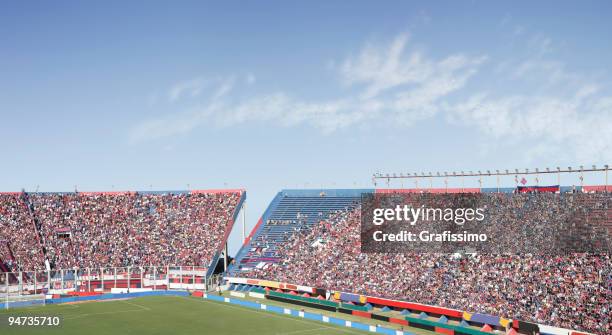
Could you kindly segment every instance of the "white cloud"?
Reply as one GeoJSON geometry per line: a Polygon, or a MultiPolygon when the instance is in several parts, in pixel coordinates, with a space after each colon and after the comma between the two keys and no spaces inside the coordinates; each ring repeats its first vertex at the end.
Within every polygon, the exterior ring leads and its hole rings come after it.
{"type": "Polygon", "coordinates": [[[178,83],[171,87],[168,93],[168,98],[170,102],[175,101],[186,95],[193,97],[196,97],[200,95],[206,84],[206,82],[202,77],[178,83]]]}
{"type": "MultiPolygon", "coordinates": [[[[327,133],[358,124],[363,124],[381,117],[383,113],[388,113],[394,121],[407,125],[424,118],[429,117],[438,112],[440,100],[462,88],[487,57],[473,57],[457,54],[438,60],[429,57],[418,51],[407,51],[408,35],[400,35],[387,45],[380,46],[368,45],[355,56],[340,62],[339,79],[350,87],[350,92],[334,99],[319,101],[303,101],[284,92],[240,98],[231,95],[237,84],[233,77],[217,79],[214,86],[200,77],[174,85],[170,90],[170,101],[176,101],[185,95],[198,96],[204,94],[204,86],[210,84],[211,94],[198,105],[186,111],[143,122],[132,129],[131,138],[135,141],[159,138],[189,132],[202,125],[226,127],[247,122],[270,122],[280,126],[287,127],[305,124],[327,133]]],[[[248,87],[255,83],[255,75],[249,74],[242,83],[248,87]]]]}
{"type": "Polygon", "coordinates": [[[221,82],[215,90],[211,98],[211,100],[215,101],[225,96],[233,90],[235,84],[235,80],[234,77],[230,77],[221,81],[221,82]]]}
{"type": "Polygon", "coordinates": [[[174,85],[169,92],[170,100],[175,101],[186,96],[196,97],[190,109],[146,121],[134,127],[130,135],[134,142],[188,133],[200,127],[227,127],[247,123],[262,123],[279,127],[309,126],[327,133],[350,127],[366,127],[378,124],[402,127],[439,115],[451,125],[463,125],[471,127],[490,141],[487,145],[494,146],[510,142],[519,147],[524,147],[525,154],[534,156],[546,153],[587,161],[612,159],[612,96],[606,95],[597,83],[579,74],[570,72],[562,61],[546,58],[552,48],[552,41],[541,34],[524,41],[529,57],[511,61],[495,62],[485,77],[485,82],[504,82],[512,87],[527,83],[538,88],[537,92],[523,90],[522,94],[512,93],[499,89],[495,90],[466,92],[465,88],[489,60],[487,56],[456,53],[436,59],[419,50],[410,47],[408,34],[401,34],[386,44],[369,44],[355,54],[343,60],[331,62],[331,69],[337,71],[338,81],[345,85],[338,89],[338,96],[325,100],[306,101],[286,92],[249,95],[249,88],[255,84],[255,77],[251,73],[237,81],[234,76],[207,81],[199,78],[174,85]]]}
{"type": "Polygon", "coordinates": [[[525,143],[525,150],[528,154],[533,148],[538,153],[545,151],[589,161],[611,159],[612,148],[612,98],[599,96],[594,86],[586,86],[578,89],[574,95],[562,97],[548,96],[529,96],[519,95],[499,97],[495,95],[477,94],[461,103],[447,107],[448,118],[451,122],[460,123],[474,127],[489,136],[497,139],[525,143]]]}
{"type": "Polygon", "coordinates": [[[441,96],[448,94],[462,87],[466,81],[486,59],[486,57],[470,57],[459,54],[451,55],[441,60],[430,59],[418,51],[413,51],[406,55],[406,47],[409,35],[403,34],[394,39],[388,47],[367,46],[357,57],[348,59],[341,65],[341,74],[345,83],[349,85],[365,85],[365,89],[361,96],[364,99],[373,98],[387,91],[400,88],[403,95],[426,93],[435,100],[441,96]],[[443,84],[445,88],[437,88],[435,84],[443,84]],[[430,91],[435,90],[438,94],[430,91]]]}

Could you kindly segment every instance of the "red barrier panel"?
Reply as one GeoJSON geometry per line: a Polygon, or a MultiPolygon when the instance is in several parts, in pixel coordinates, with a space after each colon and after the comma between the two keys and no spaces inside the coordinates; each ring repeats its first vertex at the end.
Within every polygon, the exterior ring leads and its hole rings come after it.
{"type": "Polygon", "coordinates": [[[292,284],[285,284],[281,283],[280,285],[282,289],[283,288],[289,290],[298,290],[297,286],[292,284]]]}
{"type": "Polygon", "coordinates": [[[69,292],[66,294],[73,296],[94,296],[104,294],[101,292],[80,292],[72,291],[74,292],[69,292]]]}
{"type": "Polygon", "coordinates": [[[192,296],[197,297],[203,297],[203,292],[199,291],[194,291],[192,294],[192,296]]]}
{"type": "Polygon", "coordinates": [[[371,318],[371,313],[367,312],[360,311],[354,310],[352,310],[352,315],[354,315],[367,318],[371,318]]]}
{"type": "Polygon", "coordinates": [[[389,322],[399,324],[408,326],[408,321],[404,319],[390,318],[389,317],[389,322]]]}
{"type": "Polygon", "coordinates": [[[464,312],[457,310],[451,309],[431,306],[414,303],[393,300],[378,298],[370,297],[366,297],[366,301],[372,304],[376,304],[386,306],[390,306],[405,309],[415,310],[421,312],[431,313],[459,318],[462,318],[464,312]]]}
{"type": "Polygon", "coordinates": [[[434,328],[436,333],[439,333],[447,335],[454,335],[454,330],[452,329],[443,328],[439,327],[436,327],[434,328]]]}

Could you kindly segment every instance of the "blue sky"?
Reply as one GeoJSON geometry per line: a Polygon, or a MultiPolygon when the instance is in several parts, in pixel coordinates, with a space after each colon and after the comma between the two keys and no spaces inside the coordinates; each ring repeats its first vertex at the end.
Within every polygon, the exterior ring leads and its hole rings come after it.
{"type": "MultiPolygon", "coordinates": [[[[282,188],[309,187],[370,187],[373,172],[439,171],[601,165],[612,162],[611,6],[610,2],[514,2],[510,4],[483,2],[302,2],[227,2],[222,5],[202,2],[106,2],[94,3],[41,2],[5,3],[0,11],[0,92],[1,190],[73,190],[128,190],[245,187],[249,196],[248,225],[252,226],[274,194],[282,188]]],[[[602,176],[585,176],[586,183],[603,184],[602,176]]],[[[563,179],[564,184],[579,184],[575,176],[563,179]]]]}

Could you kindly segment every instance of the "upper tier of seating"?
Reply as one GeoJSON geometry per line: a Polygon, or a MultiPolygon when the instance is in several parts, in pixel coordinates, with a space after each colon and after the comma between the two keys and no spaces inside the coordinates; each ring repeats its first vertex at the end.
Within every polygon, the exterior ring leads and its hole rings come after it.
{"type": "MultiPolygon", "coordinates": [[[[602,334],[612,331],[609,300],[612,277],[612,263],[609,254],[576,253],[558,254],[516,254],[511,247],[514,228],[525,224],[546,226],[553,230],[562,226],[585,236],[609,232],[612,215],[612,193],[516,194],[508,193],[476,195],[492,210],[489,219],[493,231],[503,232],[509,238],[500,240],[508,244],[507,253],[501,254],[454,255],[430,253],[362,253],[360,242],[360,191],[351,194],[326,191],[282,191],[274,199],[238,255],[230,273],[234,277],[253,278],[407,301],[493,315],[602,334]],[[315,220],[306,220],[298,209],[290,211],[318,194],[327,211],[311,209],[317,216],[315,220]],[[341,202],[336,198],[346,198],[346,208],[330,212],[328,204],[341,202]],[[284,229],[282,234],[276,233],[279,228],[284,229]],[[283,218],[277,222],[271,218],[283,218]]],[[[403,190],[399,193],[418,193],[403,190]]],[[[412,198],[420,195],[405,194],[412,198]]]]}
{"type": "Polygon", "coordinates": [[[65,193],[16,193],[0,195],[0,263],[12,271],[25,271],[79,267],[84,268],[142,265],[185,265],[208,266],[215,262],[226,241],[245,195],[243,190],[215,191],[65,193]]]}
{"type": "Polygon", "coordinates": [[[264,266],[268,263],[278,262],[277,247],[290,239],[293,234],[301,230],[306,229],[322,220],[327,219],[330,213],[340,210],[347,210],[353,208],[359,203],[362,190],[346,190],[342,192],[294,191],[286,190],[277,194],[277,195],[255,229],[248,248],[243,247],[239,252],[233,265],[229,270],[234,271],[264,266]]]}

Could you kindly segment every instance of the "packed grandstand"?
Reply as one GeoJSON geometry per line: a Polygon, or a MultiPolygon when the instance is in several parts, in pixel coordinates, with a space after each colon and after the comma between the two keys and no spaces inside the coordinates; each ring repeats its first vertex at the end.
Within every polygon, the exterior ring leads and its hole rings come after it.
{"type": "Polygon", "coordinates": [[[189,192],[123,192],[89,193],[0,193],[0,265],[5,272],[59,269],[165,265],[209,266],[220,249],[224,244],[244,194],[242,191],[193,191],[189,192]]]}
{"type": "MultiPolygon", "coordinates": [[[[375,297],[382,297],[493,315],[506,318],[608,335],[612,330],[611,308],[612,286],[612,262],[608,253],[598,254],[576,253],[552,256],[541,254],[485,254],[456,256],[447,254],[362,253],[360,246],[360,227],[359,190],[352,192],[346,190],[335,192],[282,191],[276,198],[239,254],[231,271],[234,277],[256,278],[328,289],[375,297]],[[284,225],[278,225],[278,217],[283,218],[284,225]],[[321,203],[313,210],[312,203],[317,201],[321,203]],[[346,200],[340,203],[338,197],[346,200]]],[[[565,188],[565,192],[516,194],[514,189],[506,189],[504,193],[482,193],[499,214],[496,229],[512,234],[512,227],[531,220],[544,222],[548,225],[557,225],[560,206],[572,206],[588,220],[608,231],[612,231],[612,205],[609,193],[591,193],[599,188],[579,190],[565,188]]]]}
{"type": "MultiPolygon", "coordinates": [[[[611,333],[612,262],[609,253],[571,253],[553,256],[537,254],[471,254],[363,253],[360,246],[361,194],[374,192],[425,193],[480,193],[497,214],[497,229],[512,233],[513,227],[531,221],[543,222],[554,227],[561,212],[569,206],[585,220],[605,233],[612,231],[612,207],[610,193],[600,187],[557,188],[519,193],[514,189],[375,190],[371,189],[336,190],[286,190],[278,193],[246,240],[225,275],[229,284],[255,281],[260,288],[280,290],[284,285],[298,291],[300,287],[312,288],[312,292],[337,292],[338,296],[321,294],[320,299],[343,301],[344,294],[358,297],[349,303],[361,305],[375,300],[381,308],[390,299],[437,307],[436,311],[453,310],[463,322],[482,326],[477,316],[487,321],[487,326],[512,328],[527,335],[526,329],[550,326],[600,334],[611,333]]],[[[160,278],[157,271],[171,273],[170,265],[187,265],[207,268],[214,264],[225,242],[245,195],[243,191],[218,191],[210,192],[44,193],[0,193],[0,264],[2,272],[35,271],[136,266],[162,266],[150,273],[155,282],[160,278]]],[[[0,279],[0,291],[2,282],[10,283],[5,273],[0,279]]],[[[96,277],[102,279],[101,291],[106,288],[103,274],[96,277]]],[[[90,279],[87,285],[91,286],[91,273],[80,273],[90,279]]],[[[179,281],[183,283],[182,267],[180,273],[179,281]]],[[[22,280],[21,275],[10,280],[22,280]]]]}

